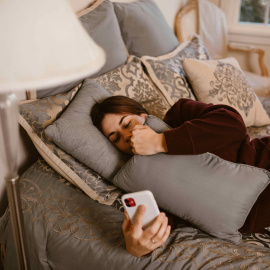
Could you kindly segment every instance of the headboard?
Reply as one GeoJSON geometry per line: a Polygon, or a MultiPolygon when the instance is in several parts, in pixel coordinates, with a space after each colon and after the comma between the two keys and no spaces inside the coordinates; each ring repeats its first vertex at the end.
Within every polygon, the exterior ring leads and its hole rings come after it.
{"type": "MultiPolygon", "coordinates": [[[[18,152],[19,172],[19,175],[36,160],[38,156],[38,154],[30,139],[24,130],[20,128],[20,140],[18,152]]],[[[158,6],[162,12],[170,27],[174,30],[174,21],[176,14],[178,10],[189,2],[189,0],[153,0],[158,6]]],[[[1,146],[3,144],[1,141],[1,133],[0,131],[0,216],[2,215],[6,207],[7,203],[7,199],[5,193],[5,183],[4,178],[7,172],[6,165],[4,161],[3,149],[1,146]]],[[[71,5],[76,13],[81,10],[87,7],[96,0],[69,0],[71,5]]],[[[110,0],[117,2],[132,2],[135,0],[110,0]]],[[[18,97],[19,100],[27,99],[26,98],[25,94],[20,94],[18,97]]]]}

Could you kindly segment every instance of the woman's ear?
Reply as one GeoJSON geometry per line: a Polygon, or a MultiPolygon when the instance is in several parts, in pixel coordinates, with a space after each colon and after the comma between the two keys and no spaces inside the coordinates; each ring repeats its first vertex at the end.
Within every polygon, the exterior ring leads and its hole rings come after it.
{"type": "Polygon", "coordinates": [[[145,119],[146,119],[146,118],[148,114],[144,113],[141,113],[140,116],[145,119]]]}

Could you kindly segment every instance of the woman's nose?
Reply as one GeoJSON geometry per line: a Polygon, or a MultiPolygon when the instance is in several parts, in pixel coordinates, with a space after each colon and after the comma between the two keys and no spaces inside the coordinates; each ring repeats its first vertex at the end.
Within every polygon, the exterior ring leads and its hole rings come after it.
{"type": "Polygon", "coordinates": [[[124,140],[127,142],[129,142],[131,138],[132,134],[133,133],[129,130],[125,130],[124,134],[123,135],[124,140]]]}

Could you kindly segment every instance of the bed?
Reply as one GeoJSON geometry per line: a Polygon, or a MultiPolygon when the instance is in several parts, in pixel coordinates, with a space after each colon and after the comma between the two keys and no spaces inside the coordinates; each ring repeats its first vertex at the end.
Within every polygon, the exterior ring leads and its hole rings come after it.
{"type": "MultiPolygon", "coordinates": [[[[35,163],[21,176],[21,185],[22,203],[25,219],[25,225],[31,269],[167,269],[246,269],[254,267],[254,269],[269,269],[269,255],[270,239],[267,233],[245,235],[242,243],[238,246],[212,237],[183,222],[178,224],[171,234],[166,244],[156,250],[150,255],[140,258],[133,257],[125,251],[125,244],[121,227],[124,216],[118,198],[112,206],[104,205],[93,200],[77,189],[52,169],[42,158],[35,163]]],[[[15,251],[8,211],[1,220],[1,243],[5,248],[4,269],[16,269],[15,251]]]]}
{"type": "MultiPolygon", "coordinates": [[[[79,19],[96,42],[104,47],[107,54],[107,60],[103,68],[90,78],[63,86],[45,90],[28,92],[28,100],[20,102],[20,124],[28,134],[40,155],[39,159],[20,176],[20,188],[28,252],[29,263],[32,269],[213,269],[270,269],[270,232],[267,227],[262,233],[242,234],[240,243],[236,243],[212,236],[186,221],[179,219],[166,243],[148,255],[138,258],[127,253],[121,226],[124,216],[120,198],[125,192],[115,185],[112,179],[115,174],[125,162],[125,158],[112,150],[108,144],[99,141],[99,137],[93,127],[86,128],[90,120],[73,116],[83,107],[81,102],[88,106],[92,106],[93,102],[110,95],[125,95],[141,102],[150,114],[162,119],[167,110],[180,98],[184,98],[216,103],[216,95],[201,95],[202,91],[196,83],[197,78],[188,67],[191,63],[184,61],[187,68],[183,68],[183,59],[200,61],[195,65],[213,60],[197,35],[192,37],[189,41],[179,44],[169,25],[172,18],[168,20],[159,9],[162,4],[147,0],[139,0],[135,2],[123,3],[117,1],[97,0],[88,7],[78,12],[79,19]],[[59,135],[51,134],[50,125],[58,129],[59,135]],[[110,168],[112,160],[117,157],[114,167],[110,168]],[[139,25],[137,29],[132,29],[136,21],[139,25]],[[72,133],[79,129],[81,134],[72,133]],[[62,137],[61,133],[71,135],[62,137]],[[141,41],[148,38],[146,42],[141,41]]],[[[237,99],[243,102],[232,103],[236,99],[222,96],[226,105],[229,101],[242,113],[251,138],[270,136],[270,97],[258,97],[249,89],[238,85],[237,99]],[[237,108],[239,104],[244,104],[244,111],[237,108]],[[243,96],[248,97],[246,104],[243,96]]],[[[17,269],[16,254],[8,208],[0,220],[1,259],[5,269],[17,269]]],[[[237,78],[242,75],[240,66],[230,59],[225,63],[234,69],[237,78]]],[[[208,75],[205,80],[212,81],[213,71],[207,66],[208,75]]],[[[214,61],[211,65],[216,67],[224,62],[214,61]]],[[[177,5],[184,5],[187,1],[179,1],[177,5]]]]}

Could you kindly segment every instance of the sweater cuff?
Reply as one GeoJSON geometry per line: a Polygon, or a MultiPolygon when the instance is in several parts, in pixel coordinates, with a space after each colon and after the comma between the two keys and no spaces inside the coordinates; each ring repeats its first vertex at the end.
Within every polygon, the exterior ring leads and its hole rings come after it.
{"type": "Polygon", "coordinates": [[[165,131],[164,134],[167,146],[168,152],[166,153],[173,155],[191,155],[196,154],[193,147],[192,141],[190,137],[189,133],[185,124],[184,124],[179,127],[174,129],[173,129],[165,131]]]}

